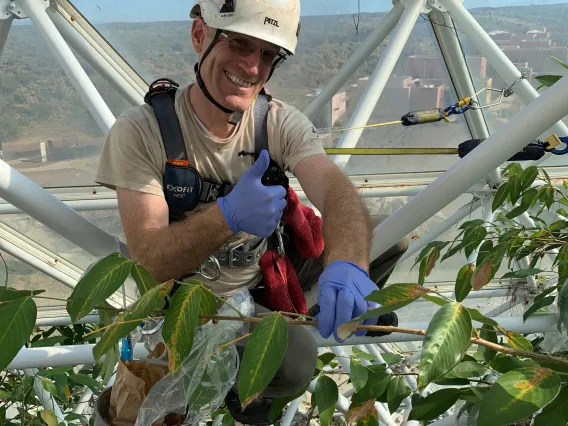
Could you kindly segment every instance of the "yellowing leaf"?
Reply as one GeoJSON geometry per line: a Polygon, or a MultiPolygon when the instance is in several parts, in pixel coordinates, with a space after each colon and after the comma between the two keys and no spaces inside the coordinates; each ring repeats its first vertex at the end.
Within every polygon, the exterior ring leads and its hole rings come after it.
{"type": "Polygon", "coordinates": [[[384,287],[382,290],[374,291],[368,295],[365,299],[366,300],[378,303],[380,306],[379,308],[370,310],[359,317],[359,320],[376,317],[392,312],[412,302],[430,291],[429,289],[418,284],[395,284],[384,287]]]}
{"type": "Polygon", "coordinates": [[[58,420],[54,413],[50,410],[45,409],[40,412],[40,414],[41,418],[46,422],[48,426],[57,426],[58,424],[58,420]]]}
{"type": "Polygon", "coordinates": [[[493,273],[493,268],[491,260],[487,260],[476,270],[474,272],[472,276],[472,287],[475,291],[479,290],[489,283],[492,277],[493,273]]]}
{"type": "Polygon", "coordinates": [[[374,405],[375,400],[369,400],[364,403],[360,404],[352,404],[349,409],[348,413],[345,419],[347,426],[354,424],[361,420],[371,416],[376,418],[378,423],[378,413],[374,405]]]}

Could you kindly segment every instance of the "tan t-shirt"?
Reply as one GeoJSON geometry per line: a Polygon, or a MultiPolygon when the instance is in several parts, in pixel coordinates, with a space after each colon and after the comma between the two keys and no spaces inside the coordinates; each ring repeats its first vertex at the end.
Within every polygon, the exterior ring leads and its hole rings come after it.
{"type": "MultiPolygon", "coordinates": [[[[95,182],[110,188],[121,187],[163,196],[163,174],[165,170],[166,155],[157,121],[151,107],[145,104],[127,110],[117,120],[109,132],[103,148],[95,182]]],[[[252,165],[252,156],[237,156],[240,151],[254,151],[254,119],[251,106],[244,114],[241,121],[229,138],[221,139],[210,133],[198,119],[191,107],[189,100],[190,85],[177,92],[175,105],[186,147],[189,162],[195,166],[202,177],[236,183],[242,173],[252,165]]],[[[285,171],[293,173],[295,167],[302,159],[312,155],[325,153],[320,137],[307,117],[295,108],[274,98],[270,105],[267,122],[269,151],[272,157],[285,171]]],[[[199,279],[211,286],[216,293],[225,294],[243,286],[253,287],[261,280],[260,266],[256,266],[241,268],[222,267],[220,280],[210,282],[199,275],[199,279]]],[[[224,248],[229,248],[254,236],[239,232],[224,248]]],[[[201,205],[191,213],[199,211],[201,205]]]]}

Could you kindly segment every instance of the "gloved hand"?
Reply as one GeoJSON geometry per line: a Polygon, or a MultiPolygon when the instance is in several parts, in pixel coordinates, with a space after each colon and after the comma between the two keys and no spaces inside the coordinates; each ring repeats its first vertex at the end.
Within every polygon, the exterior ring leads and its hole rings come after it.
{"type": "MultiPolygon", "coordinates": [[[[322,337],[327,339],[333,331],[335,339],[339,342],[343,341],[337,336],[337,327],[346,322],[361,315],[370,309],[378,308],[378,304],[363,299],[372,292],[378,289],[376,285],[370,278],[368,273],[357,264],[346,261],[335,261],[326,266],[319,279],[318,286],[318,301],[320,312],[317,316],[318,328],[322,337]]],[[[370,318],[362,322],[366,325],[376,325],[377,318],[370,318]]],[[[359,336],[366,335],[365,330],[354,333],[359,336]]]]}
{"type": "Polygon", "coordinates": [[[267,150],[262,150],[260,156],[250,168],[244,172],[233,189],[227,196],[217,198],[217,202],[229,226],[234,233],[243,231],[256,236],[267,238],[274,232],[281,218],[287,203],[285,199],[287,192],[282,185],[266,186],[261,183],[261,179],[270,164],[270,158],[267,150]]]}

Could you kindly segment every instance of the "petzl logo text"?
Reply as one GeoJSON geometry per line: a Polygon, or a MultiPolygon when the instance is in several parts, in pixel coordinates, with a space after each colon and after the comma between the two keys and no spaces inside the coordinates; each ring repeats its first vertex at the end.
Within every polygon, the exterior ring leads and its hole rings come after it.
{"type": "Polygon", "coordinates": [[[271,18],[265,16],[264,25],[268,24],[272,25],[276,27],[279,27],[278,23],[279,22],[271,18]]]}

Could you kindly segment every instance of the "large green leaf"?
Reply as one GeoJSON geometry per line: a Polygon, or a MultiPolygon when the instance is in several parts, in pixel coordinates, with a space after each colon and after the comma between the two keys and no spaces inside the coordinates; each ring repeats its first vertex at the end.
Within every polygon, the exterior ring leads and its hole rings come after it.
{"type": "Polygon", "coordinates": [[[554,296],[549,296],[538,300],[534,302],[532,306],[523,314],[523,319],[525,322],[528,317],[536,312],[540,309],[547,306],[551,305],[554,301],[556,297],[554,296]]]}
{"type": "Polygon", "coordinates": [[[323,426],[328,426],[331,420],[339,394],[337,384],[329,377],[324,375],[319,377],[315,387],[315,390],[317,407],[320,413],[320,424],[323,426]]]}
{"type": "Polygon", "coordinates": [[[45,292],[45,290],[19,290],[9,287],[0,287],[0,302],[5,302],[14,300],[21,297],[28,296],[33,296],[45,292]]]}
{"type": "Polygon", "coordinates": [[[549,87],[553,86],[557,81],[561,79],[561,76],[555,75],[540,75],[535,77],[535,79],[540,82],[542,86],[549,87]]]}
{"type": "Polygon", "coordinates": [[[559,394],[561,383],[559,375],[550,369],[538,367],[526,367],[510,371],[499,378],[485,395],[481,405],[477,425],[481,426],[490,425],[495,426],[508,425],[523,419],[532,414],[553,400],[559,394]]]}
{"type": "MultiPolygon", "coordinates": [[[[188,284],[183,284],[178,289],[173,296],[169,307],[166,312],[162,332],[165,342],[168,348],[169,358],[169,368],[171,372],[175,372],[179,370],[183,362],[189,355],[193,344],[195,329],[199,325],[198,316],[200,313],[203,298],[209,297],[207,292],[202,285],[188,284]]],[[[216,313],[214,305],[211,311],[202,313],[208,315],[216,313]]]]}
{"type": "Polygon", "coordinates": [[[521,187],[523,191],[529,188],[534,181],[538,175],[538,168],[535,166],[528,166],[523,172],[520,177],[521,187]]]}
{"type": "Polygon", "coordinates": [[[0,371],[4,370],[10,363],[28,340],[34,328],[37,314],[37,308],[35,303],[31,296],[27,296],[18,298],[12,301],[3,303],[0,307],[0,371]]]}
{"type": "Polygon", "coordinates": [[[534,420],[533,426],[566,426],[568,423],[568,387],[563,387],[560,392],[552,402],[545,406],[541,413],[536,416],[534,420]]]}
{"type": "Polygon", "coordinates": [[[380,316],[394,311],[412,302],[430,291],[429,289],[418,284],[394,284],[385,287],[381,290],[374,291],[367,296],[365,300],[375,302],[381,305],[379,308],[371,310],[359,317],[360,320],[380,316]]]}
{"type": "Polygon", "coordinates": [[[458,389],[443,389],[430,394],[424,398],[419,399],[413,406],[408,418],[408,420],[430,420],[436,418],[452,407],[459,398],[461,391],[458,389]]]}
{"type": "Polygon", "coordinates": [[[355,392],[359,391],[366,385],[368,377],[368,370],[362,365],[357,361],[350,359],[350,378],[355,392]]]}
{"type": "Polygon", "coordinates": [[[352,403],[356,404],[364,402],[371,399],[375,400],[384,394],[392,377],[386,372],[384,365],[370,365],[366,367],[368,370],[368,379],[366,385],[360,391],[355,393],[352,397],[352,403]]]}
{"type": "Polygon", "coordinates": [[[521,192],[521,186],[519,176],[512,176],[509,180],[509,198],[510,202],[514,205],[518,200],[520,198],[521,192]]]}
{"type": "Polygon", "coordinates": [[[489,366],[493,369],[503,374],[513,370],[525,367],[539,366],[539,364],[532,360],[528,359],[520,359],[510,356],[502,354],[497,354],[497,356],[489,362],[489,366]]]}
{"type": "Polygon", "coordinates": [[[498,323],[494,320],[480,313],[477,309],[473,308],[466,308],[468,311],[472,320],[472,321],[476,321],[486,325],[497,327],[498,323]]]}
{"type": "Polygon", "coordinates": [[[247,342],[238,375],[238,394],[243,408],[252,402],[266,387],[275,375],[282,361],[288,345],[288,331],[286,321],[282,314],[274,312],[257,324],[247,342]]]}
{"type": "Polygon", "coordinates": [[[464,361],[459,363],[447,373],[443,376],[446,378],[463,378],[482,377],[487,369],[484,366],[476,362],[472,361],[464,361]]]}
{"type": "Polygon", "coordinates": [[[561,327],[562,323],[568,331],[568,282],[565,282],[563,286],[560,289],[558,293],[558,299],[557,304],[559,312],[558,317],[557,328],[560,333],[561,331],[561,327]]]}
{"type": "Polygon", "coordinates": [[[496,193],[492,203],[492,211],[495,212],[498,208],[502,206],[504,202],[507,198],[509,191],[509,184],[510,183],[506,182],[504,184],[500,186],[496,193]]]}
{"type": "Polygon", "coordinates": [[[167,282],[152,289],[146,293],[117,318],[115,322],[107,329],[93,349],[93,354],[96,361],[115,346],[119,339],[127,335],[138,326],[141,321],[152,311],[163,308],[165,304],[165,298],[173,286],[173,282],[167,282]],[[141,320],[139,322],[132,320],[141,320]]]}
{"type": "Polygon", "coordinates": [[[419,386],[423,387],[452,369],[460,360],[470,345],[470,341],[472,333],[472,324],[469,312],[460,303],[452,302],[444,306],[438,310],[431,320],[427,329],[419,365],[419,386]]]}
{"type": "Polygon", "coordinates": [[[397,410],[400,405],[405,398],[410,395],[411,389],[407,386],[406,382],[403,377],[399,376],[394,376],[388,386],[387,395],[387,399],[389,411],[393,413],[397,410]]]}
{"type": "Polygon", "coordinates": [[[135,282],[140,293],[140,295],[144,295],[148,291],[153,288],[160,284],[159,282],[153,278],[151,274],[139,264],[132,264],[131,274],[135,282]]]}
{"type": "Polygon", "coordinates": [[[471,278],[475,267],[472,263],[467,263],[459,270],[456,282],[455,288],[456,302],[462,302],[466,297],[472,289],[471,282],[471,278]]]}
{"type": "MultiPolygon", "coordinates": [[[[479,331],[480,338],[496,344],[498,343],[497,334],[493,327],[484,324],[482,328],[479,331]]],[[[481,354],[482,354],[485,361],[488,362],[495,358],[497,352],[484,346],[479,346],[478,349],[481,354]]]]}
{"type": "Polygon", "coordinates": [[[110,297],[124,282],[130,273],[133,262],[118,253],[112,253],[96,263],[91,268],[79,281],[67,301],[67,310],[73,322],[75,322],[86,315],[98,304],[110,297]]]}

